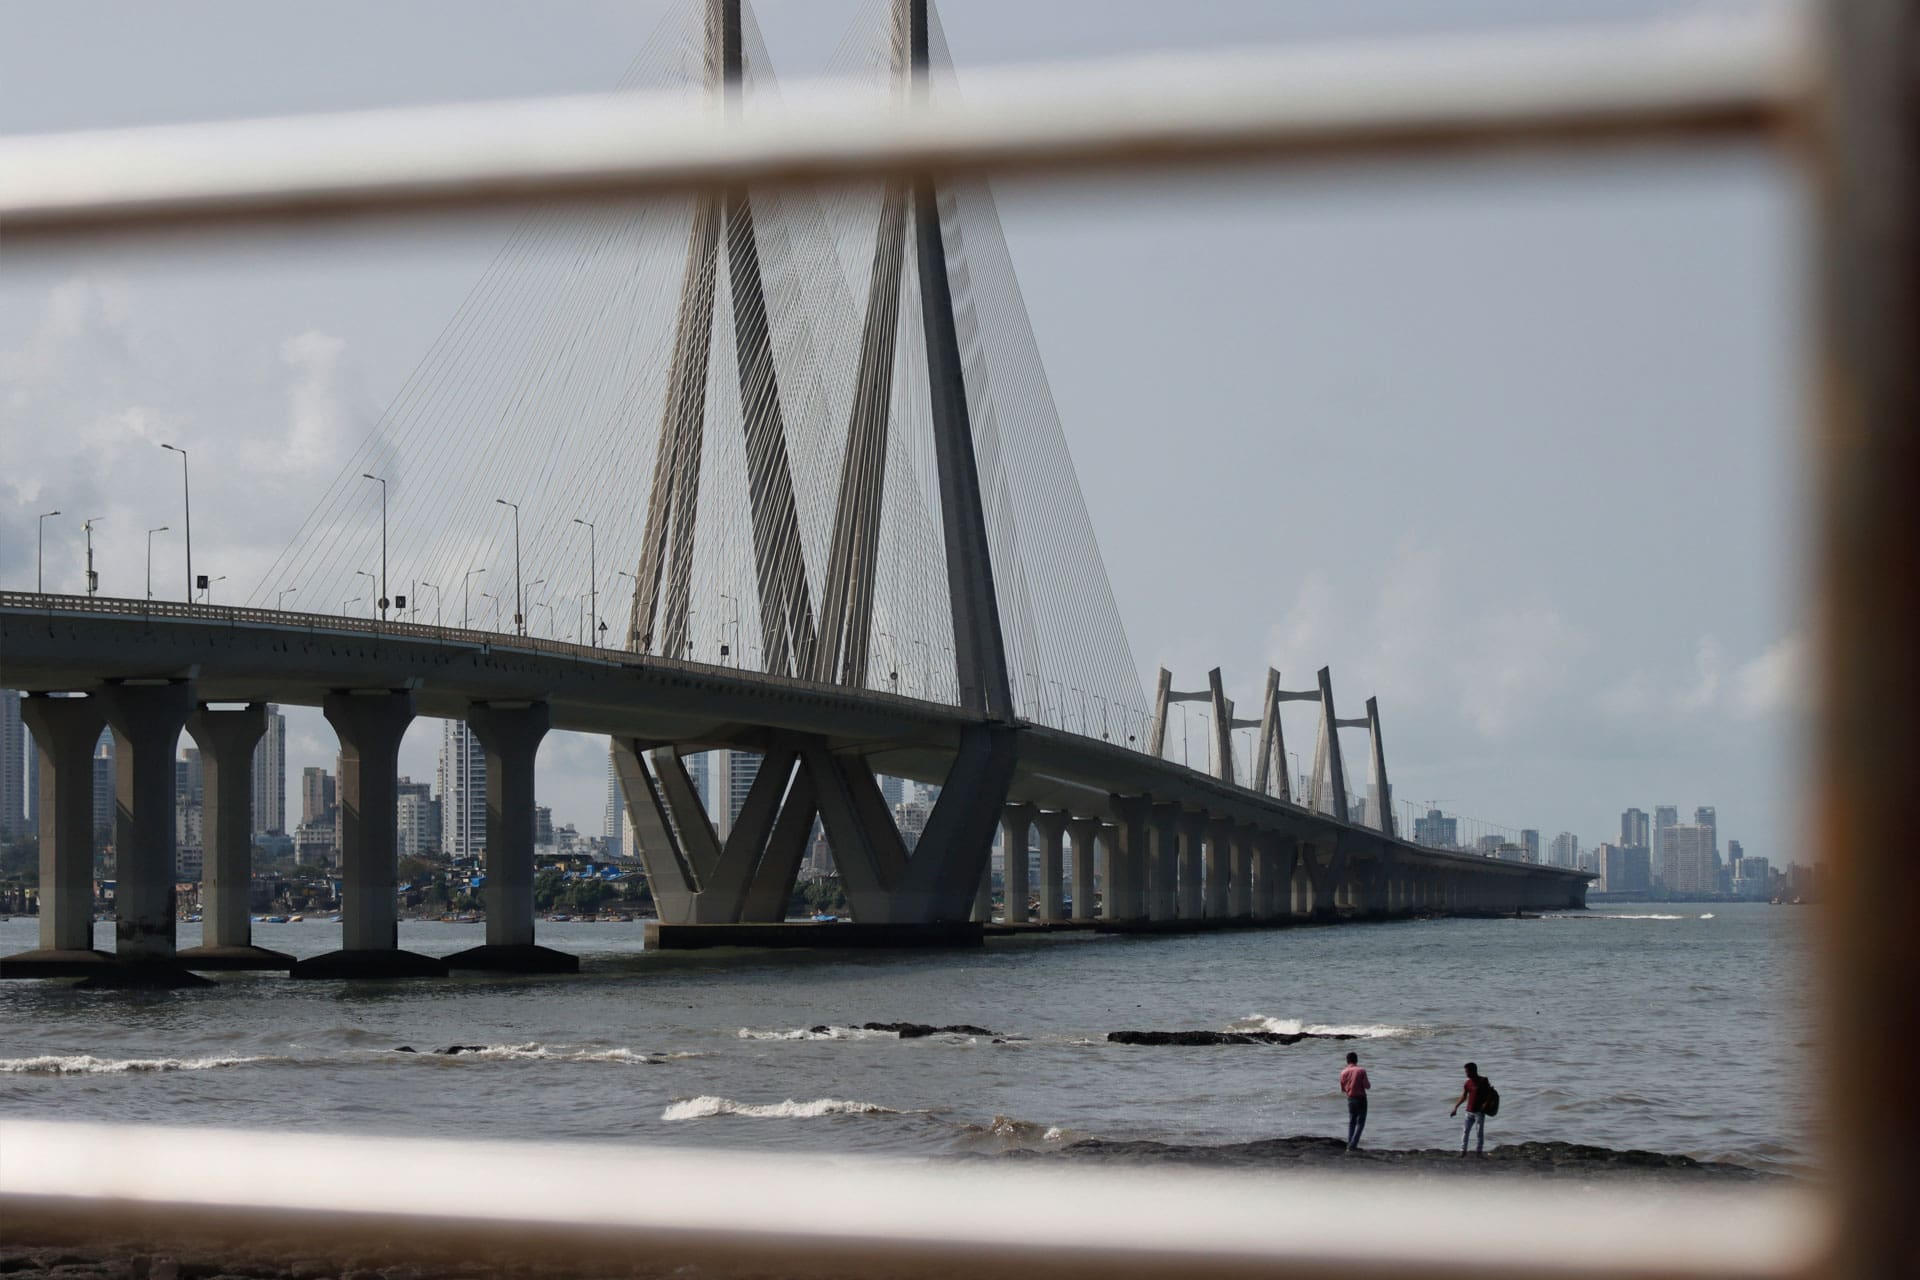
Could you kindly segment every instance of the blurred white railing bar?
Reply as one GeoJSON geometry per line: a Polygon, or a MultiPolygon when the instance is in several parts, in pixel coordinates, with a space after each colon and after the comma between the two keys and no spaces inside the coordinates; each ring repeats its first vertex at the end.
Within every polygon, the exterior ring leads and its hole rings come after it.
{"type": "Polygon", "coordinates": [[[533,1261],[541,1274],[605,1271],[608,1258],[713,1274],[877,1276],[1104,1276],[1477,1277],[1771,1278],[1808,1275],[1827,1245],[1826,1217],[1806,1188],[1752,1185],[1674,1195],[1674,1186],[1560,1184],[1476,1176],[1408,1181],[1320,1171],[1282,1174],[983,1160],[963,1162],[650,1148],[237,1132],[0,1120],[0,1217],[19,1235],[32,1225],[106,1240],[144,1230],[210,1233],[325,1252],[450,1252],[506,1272],[511,1262],[533,1261]]]}
{"type": "Polygon", "coordinates": [[[829,82],[785,88],[779,105],[729,121],[679,94],[618,94],[0,138],[0,226],[11,248],[40,237],[160,226],[446,211],[542,200],[596,200],[737,183],[813,183],[929,171],[950,175],[1070,174],[1174,166],[1368,159],[1529,146],[1563,150],[1570,146],[1757,135],[1790,116],[1810,85],[1797,11],[1766,6],[1751,14],[1623,28],[1572,27],[1532,33],[967,71],[964,102],[951,93],[918,110],[895,110],[829,82]]]}

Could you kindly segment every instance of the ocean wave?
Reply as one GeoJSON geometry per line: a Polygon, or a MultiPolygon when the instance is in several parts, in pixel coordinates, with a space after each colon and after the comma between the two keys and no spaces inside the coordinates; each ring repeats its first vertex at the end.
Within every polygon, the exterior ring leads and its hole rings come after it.
{"type": "Polygon", "coordinates": [[[48,1055],[22,1059],[0,1059],[0,1074],[14,1074],[52,1076],[133,1074],[207,1070],[246,1065],[277,1060],[262,1056],[233,1056],[193,1058],[109,1059],[86,1055],[48,1055]]]}
{"type": "Polygon", "coordinates": [[[1346,1036],[1365,1039],[1410,1037],[1424,1034],[1421,1028],[1378,1023],[1356,1024],[1329,1024],[1311,1023],[1295,1018],[1282,1018],[1256,1014],[1250,1014],[1228,1025],[1225,1029],[1232,1032],[1263,1032],[1283,1035],[1346,1036]]]}
{"type": "Polygon", "coordinates": [[[446,1057],[500,1061],[598,1062],[633,1065],[659,1065],[670,1061],[707,1056],[696,1052],[651,1053],[623,1047],[601,1048],[528,1042],[514,1045],[471,1045],[429,1051],[420,1056],[437,1058],[446,1057]]]}
{"type": "Polygon", "coordinates": [[[867,1030],[860,1027],[848,1025],[817,1025],[813,1027],[787,1030],[768,1030],[741,1028],[737,1033],[738,1038],[745,1040],[776,1041],[898,1039],[897,1033],[890,1031],[867,1030]]]}
{"type": "Polygon", "coordinates": [[[803,1102],[791,1099],[771,1104],[750,1104],[712,1095],[704,1095],[671,1103],[662,1113],[663,1122],[707,1118],[726,1115],[760,1118],[814,1118],[833,1115],[904,1114],[897,1109],[870,1102],[822,1098],[803,1102]]]}

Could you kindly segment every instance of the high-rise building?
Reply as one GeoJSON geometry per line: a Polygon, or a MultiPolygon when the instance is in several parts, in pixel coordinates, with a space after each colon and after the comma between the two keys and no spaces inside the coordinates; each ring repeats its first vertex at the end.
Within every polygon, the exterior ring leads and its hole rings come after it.
{"type": "Polygon", "coordinates": [[[631,850],[625,839],[624,804],[618,776],[614,743],[610,737],[608,751],[606,803],[603,824],[603,835],[607,856],[614,858],[626,856],[631,850]]]}
{"type": "Polygon", "coordinates": [[[29,735],[26,751],[26,832],[37,837],[40,827],[40,759],[37,747],[29,735]]]}
{"type": "MultiPolygon", "coordinates": [[[[1764,900],[1771,895],[1771,869],[1768,859],[1756,857],[1743,857],[1733,862],[1732,892],[1744,899],[1764,900]]],[[[1729,842],[1730,847],[1738,842],[1729,842]]]]}
{"type": "Polygon", "coordinates": [[[332,824],[336,800],[336,781],[334,776],[321,766],[305,766],[302,775],[302,800],[301,825],[310,828],[332,824]]]}
{"type": "Polygon", "coordinates": [[[1604,843],[1598,849],[1599,890],[1608,893],[1647,892],[1651,887],[1649,850],[1644,846],[1626,846],[1604,843]]]}
{"type": "Polygon", "coordinates": [[[555,842],[555,833],[551,806],[536,805],[534,815],[534,845],[539,846],[552,846],[555,842]]]}
{"type": "Polygon", "coordinates": [[[1636,807],[1625,810],[1621,815],[1620,838],[1620,845],[1624,847],[1651,847],[1651,826],[1649,816],[1643,811],[1636,807]]]}
{"type": "Polygon", "coordinates": [[[1527,861],[1537,865],[1540,861],[1540,832],[1535,829],[1522,829],[1519,842],[1527,853],[1527,861]]]}
{"type": "Polygon", "coordinates": [[[114,830],[117,740],[111,729],[104,729],[97,743],[93,760],[93,818],[95,849],[111,845],[115,838],[114,830]]]}
{"type": "Polygon", "coordinates": [[[486,764],[484,751],[478,739],[464,720],[447,720],[445,724],[439,767],[442,851],[450,858],[477,858],[484,856],[486,828],[486,764]]]}
{"type": "Polygon", "coordinates": [[[1549,847],[1549,864],[1559,867],[1571,868],[1577,866],[1579,859],[1579,842],[1577,836],[1570,832],[1561,832],[1553,839],[1549,847]]]}
{"type": "Polygon", "coordinates": [[[1437,808],[1428,809],[1426,816],[1415,818],[1413,839],[1416,844],[1437,848],[1448,849],[1457,847],[1457,819],[1446,816],[1437,808]]]}
{"type": "Polygon", "coordinates": [[[425,781],[416,782],[405,775],[396,780],[396,810],[398,837],[397,849],[401,856],[432,858],[437,857],[441,847],[439,803],[432,795],[432,784],[425,781]]]}
{"type": "Polygon", "coordinates": [[[1681,894],[1714,893],[1719,888],[1712,844],[1713,828],[1700,824],[1674,824],[1664,828],[1656,828],[1662,835],[1661,847],[1656,859],[1655,873],[1670,893],[1681,894]]]}
{"type": "Polygon", "coordinates": [[[1718,851],[1716,808],[1712,806],[1702,806],[1695,809],[1694,824],[1704,826],[1712,833],[1711,838],[1712,847],[1717,857],[1718,851]]]}
{"type": "Polygon", "coordinates": [[[25,833],[26,826],[27,800],[26,796],[28,739],[20,714],[21,695],[17,690],[0,690],[0,840],[11,840],[25,833]]]}
{"type": "Polygon", "coordinates": [[[1726,856],[1729,863],[1736,864],[1745,857],[1742,842],[1730,839],[1727,843],[1727,852],[1726,856]]]}
{"type": "Polygon", "coordinates": [[[722,749],[702,757],[712,762],[710,783],[707,788],[707,806],[719,839],[725,840],[745,803],[748,794],[762,762],[762,756],[756,753],[722,749]]]}
{"type": "Polygon", "coordinates": [[[1655,881],[1661,884],[1664,853],[1664,833],[1679,823],[1677,805],[1657,805],[1653,817],[1650,849],[1655,881]]]}
{"type": "Polygon", "coordinates": [[[286,719],[277,707],[268,706],[266,730],[254,749],[251,771],[253,834],[283,833],[287,830],[286,813],[286,719]]]}

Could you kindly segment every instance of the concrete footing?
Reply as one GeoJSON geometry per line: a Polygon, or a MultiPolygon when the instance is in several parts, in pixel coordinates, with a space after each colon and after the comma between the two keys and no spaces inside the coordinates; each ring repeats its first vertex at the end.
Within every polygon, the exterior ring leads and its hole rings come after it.
{"type": "Polygon", "coordinates": [[[537,974],[542,973],[579,973],[580,961],[576,956],[539,945],[486,944],[446,956],[444,962],[450,970],[537,974]]]}
{"type": "Polygon", "coordinates": [[[973,921],[933,923],[796,922],[721,924],[672,924],[648,921],[644,927],[644,944],[648,949],[679,950],[725,947],[784,948],[924,948],[978,946],[983,941],[983,924],[973,921]]]}
{"type": "Polygon", "coordinates": [[[380,979],[448,976],[449,967],[445,960],[397,949],[372,949],[356,950],[342,949],[295,962],[289,971],[289,977],[304,979],[380,979]]]}
{"type": "Polygon", "coordinates": [[[90,976],[115,963],[113,955],[105,951],[93,949],[41,948],[0,958],[0,980],[78,977],[90,976]]]}
{"type": "Polygon", "coordinates": [[[182,949],[177,952],[176,959],[181,967],[202,971],[289,971],[297,962],[293,955],[249,944],[236,946],[205,945],[182,949]]]}
{"type": "Polygon", "coordinates": [[[192,972],[169,959],[122,961],[116,959],[114,963],[99,968],[75,985],[76,989],[103,990],[171,990],[211,986],[211,981],[192,972]]]}

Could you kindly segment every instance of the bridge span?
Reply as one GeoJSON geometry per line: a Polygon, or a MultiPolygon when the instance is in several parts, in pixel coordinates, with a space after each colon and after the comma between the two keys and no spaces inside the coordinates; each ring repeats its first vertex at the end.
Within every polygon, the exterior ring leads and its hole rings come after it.
{"type": "Polygon", "coordinates": [[[1108,740],[871,689],[515,635],[320,615],[128,600],[12,593],[0,595],[0,681],[29,693],[22,706],[41,758],[41,936],[38,950],[4,960],[12,976],[94,971],[111,959],[91,949],[92,748],[103,726],[116,732],[117,963],[139,967],[287,967],[287,960],[252,947],[246,898],[251,866],[250,764],[268,702],[320,706],[341,737],[342,949],[293,968],[307,976],[440,974],[449,963],[400,950],[395,902],[397,750],[415,715],[467,719],[487,752],[486,945],[450,959],[454,968],[569,969],[573,960],[534,942],[534,753],[548,728],[608,734],[662,922],[678,925],[781,921],[816,817],[825,828],[856,922],[940,929],[986,920],[993,827],[1004,831],[1005,922],[1049,921],[1084,920],[1143,928],[1576,907],[1584,903],[1584,874],[1417,846],[1395,833],[1387,804],[1370,827],[1108,740]],[[203,947],[176,949],[173,762],[183,730],[200,744],[207,773],[203,947]],[[761,753],[764,762],[739,819],[723,841],[686,776],[683,756],[720,747],[761,753]],[[875,772],[943,786],[933,821],[909,849],[880,795],[875,772]],[[1024,850],[1038,831],[1040,882],[1030,887],[1024,850]],[[1005,797],[980,813],[983,789],[1005,797]]]}

